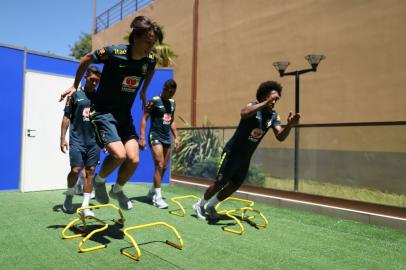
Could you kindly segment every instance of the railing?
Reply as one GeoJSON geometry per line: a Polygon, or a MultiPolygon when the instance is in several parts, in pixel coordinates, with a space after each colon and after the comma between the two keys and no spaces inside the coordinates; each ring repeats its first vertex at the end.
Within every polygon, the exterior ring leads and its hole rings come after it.
{"type": "Polygon", "coordinates": [[[96,23],[94,31],[95,34],[104,30],[128,16],[150,4],[154,1],[152,0],[122,0],[115,5],[99,15],[96,19],[96,23]]]}
{"type": "MultiPolygon", "coordinates": [[[[406,162],[406,121],[389,122],[314,124],[298,125],[301,134],[299,144],[298,169],[299,175],[298,192],[338,198],[349,199],[395,206],[406,207],[406,170],[404,166],[406,162]]],[[[182,147],[179,152],[173,152],[171,169],[174,174],[210,179],[214,179],[216,174],[221,153],[221,149],[234,133],[236,127],[215,127],[211,128],[180,128],[182,147]]],[[[282,143],[277,141],[270,130],[252,157],[250,169],[245,184],[274,189],[294,191],[294,138],[293,133],[282,143]]]]}

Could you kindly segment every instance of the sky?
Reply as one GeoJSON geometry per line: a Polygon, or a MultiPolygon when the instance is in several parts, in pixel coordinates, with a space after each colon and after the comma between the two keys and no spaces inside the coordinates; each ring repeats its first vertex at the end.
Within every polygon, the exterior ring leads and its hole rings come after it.
{"type": "MultiPolygon", "coordinates": [[[[79,38],[82,32],[91,33],[92,29],[93,0],[0,0],[0,44],[4,44],[19,47],[25,47],[29,50],[55,54],[61,56],[69,57],[70,49],[79,38]]],[[[120,1],[118,0],[96,0],[96,15],[98,15],[120,1]]]]}

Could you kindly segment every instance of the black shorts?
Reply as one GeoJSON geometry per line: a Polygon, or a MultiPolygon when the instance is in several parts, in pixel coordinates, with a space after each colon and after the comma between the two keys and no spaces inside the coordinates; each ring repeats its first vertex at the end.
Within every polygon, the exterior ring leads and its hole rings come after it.
{"type": "Polygon", "coordinates": [[[165,148],[170,148],[171,146],[171,142],[167,140],[162,140],[164,139],[160,138],[156,135],[152,133],[150,133],[148,137],[149,146],[160,144],[165,148]]]}
{"type": "Polygon", "coordinates": [[[69,152],[70,162],[71,167],[91,167],[95,166],[99,163],[100,157],[100,149],[98,145],[96,144],[89,146],[82,146],[75,144],[70,144],[69,152]]]}
{"type": "Polygon", "coordinates": [[[91,115],[90,115],[93,126],[94,125],[96,136],[96,140],[100,147],[103,148],[107,146],[110,143],[118,141],[122,141],[123,143],[133,138],[138,140],[138,136],[135,129],[131,114],[127,113],[118,113],[100,112],[92,111],[91,115]]]}
{"type": "Polygon", "coordinates": [[[240,157],[236,154],[232,155],[230,153],[223,151],[222,156],[219,168],[216,179],[218,181],[226,183],[227,182],[231,182],[236,185],[241,186],[245,179],[247,175],[249,168],[250,161],[240,157]]]}

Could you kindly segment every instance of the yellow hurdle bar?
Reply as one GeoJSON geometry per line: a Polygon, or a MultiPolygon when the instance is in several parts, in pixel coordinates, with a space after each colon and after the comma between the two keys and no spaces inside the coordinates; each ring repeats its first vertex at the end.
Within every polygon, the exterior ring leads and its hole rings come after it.
{"type": "Polygon", "coordinates": [[[260,228],[266,228],[269,223],[265,216],[259,210],[248,207],[248,208],[243,210],[242,217],[241,215],[242,220],[244,220],[254,225],[255,227],[260,228]],[[258,213],[264,222],[265,223],[261,224],[257,223],[252,220],[255,217],[251,216],[245,216],[245,213],[248,211],[250,211],[258,213]]]}
{"type": "Polygon", "coordinates": [[[187,195],[185,196],[179,196],[171,198],[171,201],[178,205],[180,209],[169,211],[169,213],[182,217],[184,217],[186,213],[186,212],[182,204],[179,202],[177,201],[180,199],[192,198],[198,201],[199,199],[199,197],[192,195],[187,195]]]}
{"type": "Polygon", "coordinates": [[[135,226],[127,228],[124,230],[124,234],[129,238],[136,252],[136,256],[128,252],[122,250],[122,254],[131,258],[135,260],[139,260],[142,255],[142,254],[135,240],[129,233],[129,231],[151,227],[155,226],[162,225],[170,229],[176,236],[179,241],[179,244],[174,243],[168,240],[166,240],[166,244],[167,244],[178,249],[182,250],[184,246],[184,243],[181,237],[177,231],[174,227],[164,222],[154,222],[156,223],[152,223],[141,225],[135,226]]]}
{"type": "MultiPolygon", "coordinates": [[[[234,197],[229,197],[224,200],[218,203],[215,207],[216,210],[218,214],[223,215],[221,214],[226,214],[230,209],[229,210],[225,210],[217,211],[217,210],[220,206],[220,205],[226,201],[230,200],[242,202],[247,203],[247,205],[242,207],[253,207],[254,205],[254,201],[250,200],[243,199],[234,197]]],[[[233,209],[233,210],[237,210],[242,208],[238,208],[237,209],[233,209]]]]}
{"type": "Polygon", "coordinates": [[[263,227],[261,228],[265,228],[269,223],[265,216],[258,210],[251,207],[242,207],[242,208],[230,210],[227,211],[226,214],[229,218],[233,219],[240,228],[240,230],[236,230],[227,228],[223,228],[224,231],[226,231],[237,234],[242,235],[245,230],[239,219],[237,219],[237,217],[233,215],[233,213],[238,212],[242,212],[241,219],[245,221],[247,221],[251,223],[258,228],[263,227]],[[259,224],[251,220],[255,217],[248,216],[244,216],[247,211],[257,212],[264,221],[265,222],[263,224],[259,224]]]}
{"type": "Polygon", "coordinates": [[[104,248],[107,246],[105,245],[98,245],[93,247],[87,248],[83,248],[83,246],[87,240],[91,238],[95,234],[99,232],[104,231],[110,226],[104,221],[92,216],[85,216],[80,212],[83,210],[88,209],[111,208],[115,209],[119,213],[120,217],[117,221],[113,219],[113,221],[122,225],[123,225],[125,220],[120,209],[112,204],[104,204],[102,205],[97,205],[78,208],[76,212],[79,216],[79,217],[70,222],[62,231],[61,235],[63,239],[70,239],[80,237],[84,237],[79,244],[79,252],[85,252],[92,251],[104,248]],[[84,230],[86,229],[87,225],[86,220],[92,220],[90,219],[96,220],[104,226],[91,232],[86,236],[84,235],[84,230]],[[79,221],[81,221],[83,224],[82,228],[76,227],[83,232],[80,234],[68,235],[65,233],[79,221]]]}
{"type": "Polygon", "coordinates": [[[234,209],[232,210],[228,210],[226,213],[227,216],[235,221],[240,228],[240,230],[229,229],[229,228],[224,227],[223,230],[226,231],[237,234],[242,235],[245,230],[244,227],[238,219],[233,215],[231,215],[235,212],[239,211],[241,209],[234,209]]]}

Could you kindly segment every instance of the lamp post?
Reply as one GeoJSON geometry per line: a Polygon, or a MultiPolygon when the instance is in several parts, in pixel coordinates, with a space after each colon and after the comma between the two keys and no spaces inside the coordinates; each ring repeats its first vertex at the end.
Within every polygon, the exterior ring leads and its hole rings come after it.
{"type": "MultiPolygon", "coordinates": [[[[291,62],[285,61],[274,62],[273,65],[279,73],[280,77],[287,76],[295,76],[295,113],[299,113],[300,109],[299,104],[300,106],[300,96],[299,92],[300,86],[300,75],[305,73],[312,72],[316,72],[319,64],[321,60],[325,59],[325,56],[320,54],[311,54],[304,56],[311,66],[311,68],[293,71],[285,73],[287,67],[291,62]]],[[[295,127],[294,148],[294,191],[297,192],[298,190],[298,185],[299,163],[299,128],[295,127]]]]}

